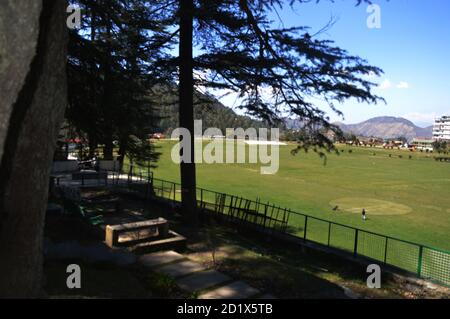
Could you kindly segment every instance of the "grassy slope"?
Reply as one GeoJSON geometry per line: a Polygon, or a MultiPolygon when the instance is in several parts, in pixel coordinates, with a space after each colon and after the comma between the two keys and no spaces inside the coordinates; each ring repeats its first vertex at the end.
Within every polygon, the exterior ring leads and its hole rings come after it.
{"type": "MultiPolygon", "coordinates": [[[[306,214],[392,236],[450,250],[449,234],[450,230],[450,164],[436,162],[425,153],[410,153],[403,151],[366,148],[354,148],[352,153],[348,152],[349,147],[341,146],[345,151],[338,156],[330,154],[326,164],[314,153],[301,153],[293,157],[289,152],[294,146],[281,146],[280,151],[280,169],[276,175],[260,175],[258,164],[215,164],[211,165],[201,164],[197,166],[198,185],[205,188],[242,196],[251,199],[259,197],[264,201],[268,201],[306,214]],[[360,215],[341,211],[337,213],[332,212],[330,202],[344,197],[380,199],[409,206],[412,210],[408,215],[371,215],[368,210],[369,220],[362,222],[360,215]],[[408,160],[410,154],[414,157],[408,160]]],[[[162,156],[155,171],[155,177],[179,182],[179,167],[170,160],[170,151],[175,142],[163,141],[159,143],[162,156]]],[[[295,223],[295,217],[291,217],[291,222],[295,223]]],[[[304,222],[299,219],[298,224],[304,222]]]]}

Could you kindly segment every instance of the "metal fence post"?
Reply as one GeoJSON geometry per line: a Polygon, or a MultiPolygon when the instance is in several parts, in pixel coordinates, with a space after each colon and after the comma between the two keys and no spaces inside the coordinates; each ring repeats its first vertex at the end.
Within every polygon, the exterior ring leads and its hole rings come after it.
{"type": "Polygon", "coordinates": [[[328,235],[328,246],[330,246],[330,242],[331,230],[331,222],[329,222],[328,235]]]}
{"type": "Polygon", "coordinates": [[[390,238],[386,237],[384,238],[386,238],[385,243],[385,248],[384,261],[385,265],[387,262],[387,255],[388,243],[388,239],[390,238]]]}
{"type": "Polygon", "coordinates": [[[201,194],[200,198],[201,196],[200,201],[201,207],[204,207],[203,202],[203,189],[200,189],[201,193],[201,194]]]}
{"type": "Polygon", "coordinates": [[[304,231],[304,241],[306,241],[307,233],[307,228],[308,216],[305,216],[305,220],[304,231]]]}
{"type": "Polygon", "coordinates": [[[421,277],[422,269],[423,250],[423,246],[421,245],[420,244],[419,249],[418,266],[417,273],[419,277],[421,277]]]}
{"type": "Polygon", "coordinates": [[[264,205],[264,216],[263,223],[263,227],[266,228],[267,215],[268,207],[267,205],[264,205]]]}
{"type": "Polygon", "coordinates": [[[354,250],[354,256],[358,255],[357,254],[358,242],[358,233],[359,233],[358,229],[356,229],[355,234],[354,250]]]}

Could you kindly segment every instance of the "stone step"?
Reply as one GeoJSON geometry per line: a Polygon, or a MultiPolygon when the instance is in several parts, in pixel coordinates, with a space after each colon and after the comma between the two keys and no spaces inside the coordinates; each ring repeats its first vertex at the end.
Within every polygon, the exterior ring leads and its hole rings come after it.
{"type": "Polygon", "coordinates": [[[198,299],[242,299],[249,298],[256,295],[261,292],[256,289],[252,287],[241,281],[237,281],[205,293],[199,296],[198,299]]]}
{"type": "Polygon", "coordinates": [[[173,263],[162,267],[157,269],[156,271],[164,273],[173,277],[179,277],[194,273],[200,271],[205,270],[205,267],[200,264],[189,261],[180,261],[182,262],[173,263]]]}
{"type": "Polygon", "coordinates": [[[162,265],[170,263],[175,261],[179,261],[185,258],[184,256],[174,251],[165,251],[163,252],[159,252],[148,254],[143,255],[139,257],[138,262],[147,267],[152,268],[162,265]]]}
{"type": "Polygon", "coordinates": [[[216,286],[223,283],[231,280],[231,278],[217,271],[213,270],[208,270],[196,273],[195,273],[186,277],[181,278],[176,281],[179,287],[189,292],[193,292],[216,286]]]}
{"type": "Polygon", "coordinates": [[[163,250],[175,250],[184,251],[186,247],[186,238],[170,230],[169,233],[169,238],[165,238],[157,240],[150,241],[146,241],[128,246],[127,249],[132,252],[138,255],[147,254],[163,250]]]}

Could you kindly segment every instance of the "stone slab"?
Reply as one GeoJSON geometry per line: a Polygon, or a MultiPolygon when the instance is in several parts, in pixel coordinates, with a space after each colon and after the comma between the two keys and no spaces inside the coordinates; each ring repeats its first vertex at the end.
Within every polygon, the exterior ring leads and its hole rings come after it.
{"type": "Polygon", "coordinates": [[[183,289],[188,291],[193,292],[201,290],[218,285],[227,281],[231,281],[231,278],[224,274],[214,270],[209,270],[200,272],[179,279],[176,281],[179,287],[183,289]]]}
{"type": "Polygon", "coordinates": [[[210,291],[205,293],[199,296],[199,299],[242,299],[249,298],[259,293],[260,291],[252,287],[241,281],[237,281],[210,291]]]}
{"type": "Polygon", "coordinates": [[[148,254],[142,255],[139,259],[139,263],[140,263],[145,266],[151,268],[177,261],[184,259],[184,256],[174,251],[166,251],[164,252],[159,252],[148,254]]]}
{"type": "Polygon", "coordinates": [[[196,272],[201,271],[205,269],[205,267],[200,264],[189,261],[183,261],[175,263],[174,263],[161,267],[156,271],[164,273],[173,277],[178,277],[190,274],[196,272]]]}

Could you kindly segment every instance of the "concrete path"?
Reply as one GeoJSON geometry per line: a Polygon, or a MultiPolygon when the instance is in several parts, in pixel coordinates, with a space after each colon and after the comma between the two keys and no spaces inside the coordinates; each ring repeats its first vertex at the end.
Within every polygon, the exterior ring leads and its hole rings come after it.
{"type": "Polygon", "coordinates": [[[207,270],[176,280],[179,287],[185,290],[193,292],[202,290],[216,286],[232,280],[231,278],[217,271],[213,270],[207,270]]]}
{"type": "Polygon", "coordinates": [[[259,295],[262,298],[273,299],[273,295],[267,294],[261,296],[261,292],[257,289],[250,286],[242,281],[235,281],[228,276],[215,270],[209,270],[200,264],[188,260],[184,256],[173,251],[167,251],[148,254],[141,256],[138,261],[144,266],[150,268],[154,271],[164,273],[176,278],[176,282],[181,289],[191,292],[195,292],[199,293],[199,299],[240,299],[251,298],[259,295]]]}
{"type": "Polygon", "coordinates": [[[260,291],[252,287],[241,281],[236,281],[232,283],[218,288],[200,295],[198,298],[201,299],[243,299],[252,297],[258,294],[260,291]]]}
{"type": "Polygon", "coordinates": [[[143,265],[150,268],[181,260],[186,258],[182,255],[176,252],[172,251],[167,251],[165,252],[158,252],[150,254],[142,255],[139,259],[138,261],[143,265]]]}
{"type": "Polygon", "coordinates": [[[161,267],[156,271],[164,273],[173,277],[178,277],[191,274],[197,272],[201,271],[206,269],[202,265],[189,261],[181,261],[181,262],[170,264],[166,266],[161,267]]]}

